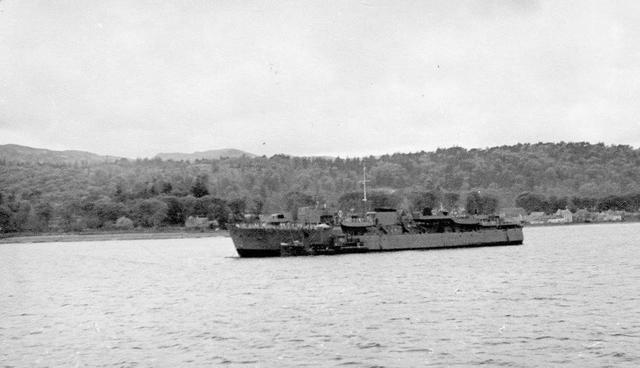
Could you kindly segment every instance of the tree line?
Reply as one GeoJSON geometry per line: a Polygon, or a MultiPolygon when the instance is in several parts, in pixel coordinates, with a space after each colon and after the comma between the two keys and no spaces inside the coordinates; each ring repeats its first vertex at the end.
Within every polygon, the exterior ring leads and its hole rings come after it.
{"type": "Polygon", "coordinates": [[[4,156],[0,162],[0,227],[2,232],[101,229],[135,227],[183,226],[189,216],[205,217],[221,226],[240,219],[246,213],[294,212],[298,207],[320,205],[345,211],[362,209],[362,168],[366,167],[370,190],[367,204],[372,207],[394,207],[414,211],[425,207],[451,209],[466,207],[468,213],[492,213],[503,207],[521,206],[528,211],[539,210],[550,212],[558,208],[622,209],[638,211],[637,195],[628,193],[640,193],[640,150],[628,146],[561,142],[552,143],[522,144],[481,149],[447,148],[434,151],[353,158],[324,158],[287,156],[223,158],[216,160],[176,161],[155,159],[119,160],[112,162],[18,162],[4,156]]]}
{"type": "Polygon", "coordinates": [[[623,195],[609,195],[599,198],[575,196],[565,196],[561,197],[551,196],[536,193],[524,192],[519,195],[515,201],[516,205],[525,209],[528,213],[535,212],[543,212],[550,215],[560,209],[567,209],[575,213],[579,209],[584,209],[594,212],[600,212],[610,210],[632,212],[636,212],[640,210],[640,193],[627,194],[623,195]]]}

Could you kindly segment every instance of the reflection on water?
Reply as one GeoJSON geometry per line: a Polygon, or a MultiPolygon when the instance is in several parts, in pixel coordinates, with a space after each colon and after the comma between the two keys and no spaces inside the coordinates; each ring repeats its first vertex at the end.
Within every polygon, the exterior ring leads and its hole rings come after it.
{"type": "Polygon", "coordinates": [[[0,363],[4,366],[214,366],[411,366],[474,365],[532,367],[565,366],[640,366],[640,246],[637,242],[640,224],[525,228],[525,245],[519,246],[292,258],[238,259],[229,238],[216,238],[0,245],[0,363]]]}

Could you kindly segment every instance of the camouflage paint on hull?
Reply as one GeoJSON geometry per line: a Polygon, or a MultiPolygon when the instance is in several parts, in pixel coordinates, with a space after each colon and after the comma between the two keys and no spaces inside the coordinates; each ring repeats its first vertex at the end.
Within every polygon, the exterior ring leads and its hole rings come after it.
{"type": "Polygon", "coordinates": [[[231,229],[230,233],[238,254],[242,257],[266,257],[283,255],[283,244],[298,244],[299,251],[295,255],[332,254],[337,254],[359,252],[375,252],[449,248],[512,245],[522,244],[523,240],[522,228],[490,228],[467,232],[426,233],[414,234],[370,234],[350,237],[348,244],[340,243],[335,232],[331,229],[301,228],[290,228],[264,227],[244,228],[236,227],[231,229]]]}

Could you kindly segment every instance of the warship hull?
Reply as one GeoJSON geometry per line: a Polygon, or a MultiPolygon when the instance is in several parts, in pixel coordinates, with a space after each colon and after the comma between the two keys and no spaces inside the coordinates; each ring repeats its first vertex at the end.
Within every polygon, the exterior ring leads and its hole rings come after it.
{"type": "Polygon", "coordinates": [[[334,229],[298,228],[275,228],[261,227],[249,228],[235,227],[229,232],[240,257],[273,257],[282,256],[340,254],[362,252],[379,252],[409,250],[422,250],[447,248],[519,245],[523,242],[522,227],[501,228],[491,227],[474,231],[462,232],[427,233],[402,233],[398,234],[372,233],[351,236],[342,234],[334,229]]]}

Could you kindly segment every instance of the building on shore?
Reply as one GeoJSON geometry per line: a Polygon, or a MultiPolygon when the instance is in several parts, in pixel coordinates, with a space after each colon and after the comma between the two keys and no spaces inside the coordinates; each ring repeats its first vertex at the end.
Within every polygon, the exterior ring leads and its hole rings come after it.
{"type": "Polygon", "coordinates": [[[508,207],[506,208],[502,208],[499,212],[499,216],[505,220],[513,222],[521,223],[525,221],[527,214],[525,209],[520,207],[508,207]]]}
{"type": "Polygon", "coordinates": [[[592,213],[585,209],[578,209],[573,215],[573,222],[580,223],[584,223],[593,222],[596,220],[596,216],[592,213]]]}
{"type": "Polygon", "coordinates": [[[614,222],[623,221],[623,217],[624,213],[623,211],[615,211],[609,210],[607,211],[598,213],[597,216],[597,221],[602,222],[614,222]]]}
{"type": "Polygon", "coordinates": [[[559,209],[555,214],[548,215],[543,212],[532,212],[524,218],[524,223],[533,225],[552,224],[586,223],[607,222],[619,222],[634,218],[635,214],[622,211],[609,210],[600,212],[591,212],[585,209],[579,209],[573,212],[567,209],[559,209]]]}
{"type": "Polygon", "coordinates": [[[535,212],[531,212],[527,217],[526,215],[525,221],[526,223],[535,225],[542,224],[546,223],[549,217],[544,212],[540,211],[533,211],[535,212]]]}

